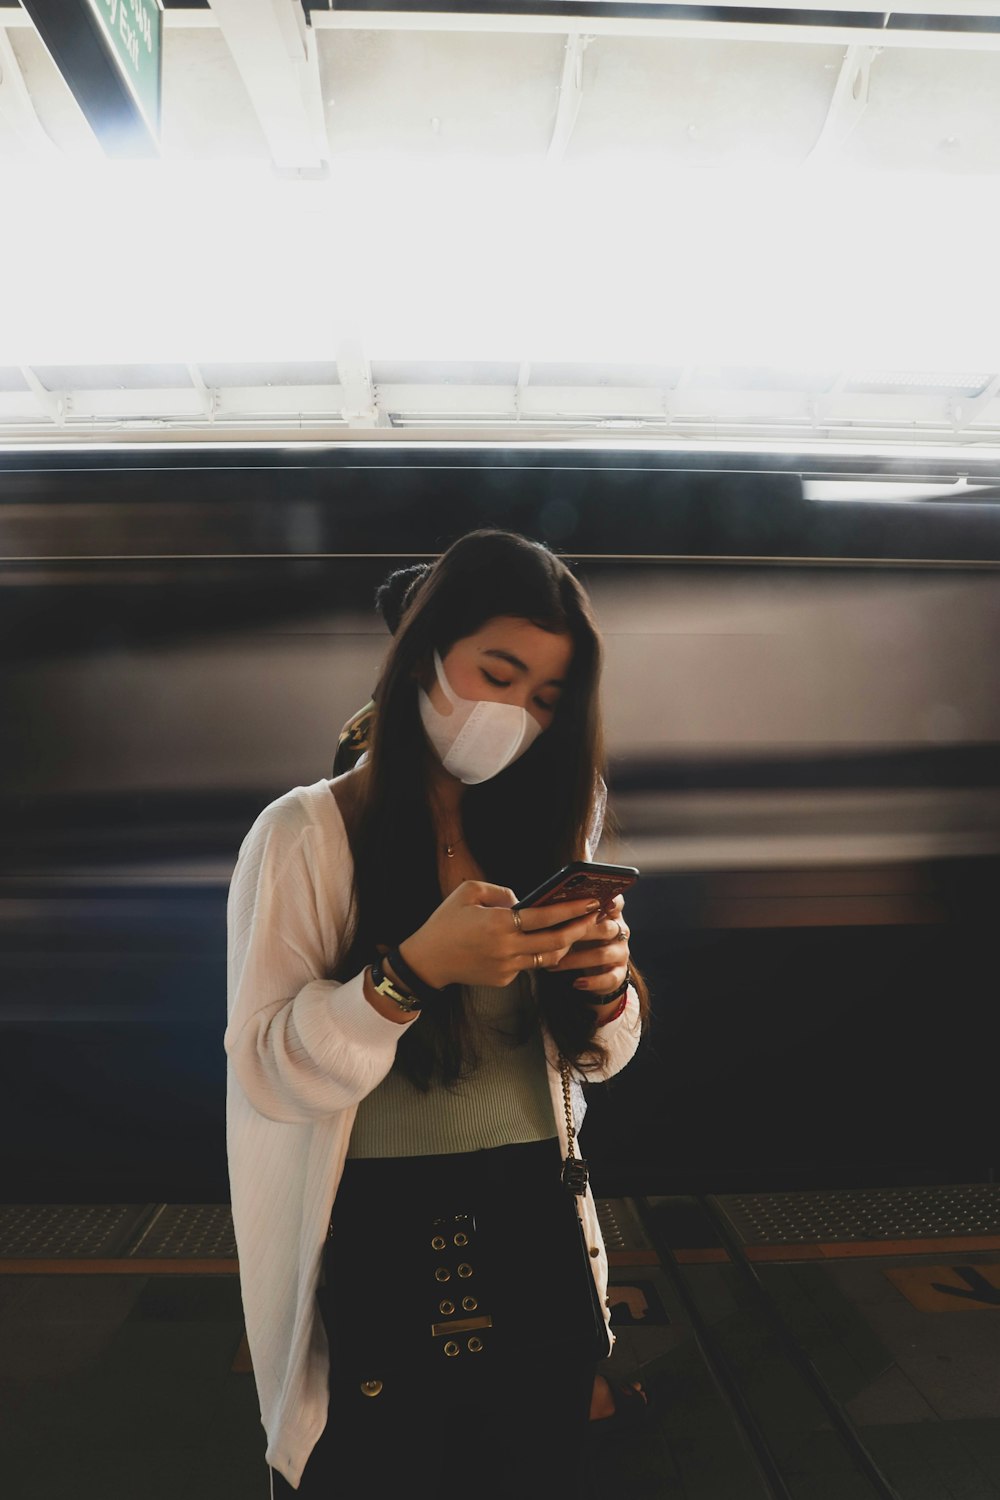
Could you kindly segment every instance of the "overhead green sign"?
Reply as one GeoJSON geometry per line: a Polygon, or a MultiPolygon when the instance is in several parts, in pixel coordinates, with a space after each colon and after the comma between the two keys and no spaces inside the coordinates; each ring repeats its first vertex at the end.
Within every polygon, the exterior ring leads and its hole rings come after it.
{"type": "Polygon", "coordinates": [[[161,57],[163,11],[158,0],[89,0],[90,8],[98,20],[109,51],[154,136],[158,137],[160,121],[161,57]]]}

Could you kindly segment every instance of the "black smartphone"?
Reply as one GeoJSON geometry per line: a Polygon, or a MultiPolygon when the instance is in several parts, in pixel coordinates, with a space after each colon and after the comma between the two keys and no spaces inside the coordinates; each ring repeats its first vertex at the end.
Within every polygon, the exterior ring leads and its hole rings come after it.
{"type": "Polygon", "coordinates": [[[560,869],[514,906],[515,911],[530,907],[554,905],[563,902],[591,898],[606,903],[630,887],[639,877],[639,869],[629,866],[581,861],[574,861],[560,869]]]}

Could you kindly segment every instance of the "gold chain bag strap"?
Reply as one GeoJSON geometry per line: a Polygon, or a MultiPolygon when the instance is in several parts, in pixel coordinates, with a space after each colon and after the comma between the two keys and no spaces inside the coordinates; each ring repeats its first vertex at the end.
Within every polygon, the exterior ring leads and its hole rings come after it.
{"type": "Polygon", "coordinates": [[[589,1179],[588,1163],[576,1154],[576,1134],[572,1109],[570,1076],[571,1072],[568,1060],[560,1054],[559,1058],[567,1140],[567,1154],[563,1162],[561,1180],[567,1191],[573,1195],[583,1267],[590,1296],[593,1319],[594,1358],[599,1360],[609,1356],[609,1335],[593,1276],[591,1261],[598,1251],[588,1248],[578,1200],[586,1193],[589,1179]]]}
{"type": "Polygon", "coordinates": [[[567,1155],[563,1163],[561,1178],[563,1184],[569,1192],[578,1197],[584,1194],[588,1185],[589,1177],[589,1166],[583,1158],[576,1155],[576,1135],[572,1109],[570,1075],[570,1065],[567,1059],[560,1054],[560,1066],[567,1139],[567,1155]]]}

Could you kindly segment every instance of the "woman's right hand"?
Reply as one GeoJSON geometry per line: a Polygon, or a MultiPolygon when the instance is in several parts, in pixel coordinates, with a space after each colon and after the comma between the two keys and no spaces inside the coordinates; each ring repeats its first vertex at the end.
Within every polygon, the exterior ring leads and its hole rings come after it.
{"type": "Polygon", "coordinates": [[[399,946],[403,958],[419,977],[436,989],[449,984],[507,986],[523,971],[555,966],[574,944],[590,937],[601,906],[593,898],[521,910],[519,928],[511,911],[517,899],[512,890],[480,881],[465,881],[438,906],[421,928],[399,946]]]}

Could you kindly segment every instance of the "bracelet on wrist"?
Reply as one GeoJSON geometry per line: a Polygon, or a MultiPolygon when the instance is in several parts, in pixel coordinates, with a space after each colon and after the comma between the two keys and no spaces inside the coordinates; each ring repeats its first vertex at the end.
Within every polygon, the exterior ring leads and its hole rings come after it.
{"type": "Polygon", "coordinates": [[[432,1003],[440,997],[441,992],[415,973],[402,956],[398,947],[392,947],[386,955],[389,965],[403,985],[407,987],[420,1005],[432,1003]]]}
{"type": "Polygon", "coordinates": [[[619,986],[613,991],[607,994],[588,996],[588,1003],[595,1005],[605,1005],[617,1000],[626,998],[628,989],[631,983],[631,968],[627,964],[625,977],[619,986]]]}
{"type": "Polygon", "coordinates": [[[622,996],[618,1004],[612,1014],[603,1018],[597,1022],[598,1029],[618,1019],[625,1011],[627,1004],[628,996],[627,991],[622,996]]]}
{"type": "Polygon", "coordinates": [[[395,985],[384,971],[381,958],[377,956],[371,965],[372,984],[376,992],[385,998],[390,999],[402,1012],[419,1012],[422,1007],[418,998],[395,985]]]}

